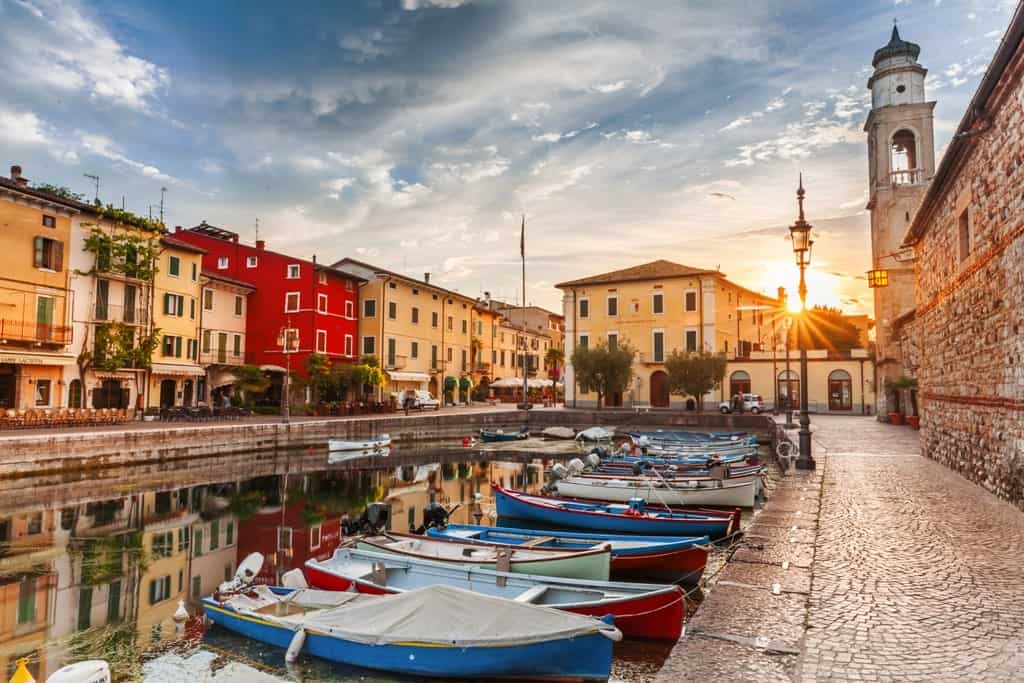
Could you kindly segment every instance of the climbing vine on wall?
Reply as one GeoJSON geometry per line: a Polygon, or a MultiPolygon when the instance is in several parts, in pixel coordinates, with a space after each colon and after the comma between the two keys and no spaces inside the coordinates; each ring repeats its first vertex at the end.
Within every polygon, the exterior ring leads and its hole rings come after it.
{"type": "Polygon", "coordinates": [[[102,323],[96,326],[94,350],[90,359],[92,366],[100,370],[113,371],[123,368],[135,368],[142,369],[150,367],[152,356],[160,342],[160,329],[153,329],[149,334],[141,334],[136,340],[134,327],[124,323],[111,321],[102,323]]]}
{"type": "Polygon", "coordinates": [[[112,272],[152,283],[157,271],[156,267],[159,245],[155,235],[130,232],[110,232],[94,227],[84,242],[84,249],[95,256],[95,264],[92,272],[112,272]]]}

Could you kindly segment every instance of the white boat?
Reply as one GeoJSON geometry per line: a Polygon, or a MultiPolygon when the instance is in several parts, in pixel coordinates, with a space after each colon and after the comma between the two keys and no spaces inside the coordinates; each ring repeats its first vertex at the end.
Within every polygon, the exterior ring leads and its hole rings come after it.
{"type": "Polygon", "coordinates": [[[557,426],[544,428],[541,433],[545,438],[560,439],[571,439],[575,438],[576,434],[575,430],[567,427],[557,426]]]}
{"type": "Polygon", "coordinates": [[[391,438],[389,434],[383,434],[378,437],[371,437],[360,440],[330,439],[328,443],[329,451],[377,451],[391,446],[391,438]]]}
{"type": "Polygon", "coordinates": [[[390,447],[377,448],[364,450],[333,450],[328,453],[328,464],[336,464],[352,460],[369,457],[380,457],[390,455],[390,447]]]}
{"type": "Polygon", "coordinates": [[[753,507],[760,488],[760,477],[737,480],[702,480],[667,484],[664,480],[651,478],[640,480],[610,479],[579,477],[570,477],[556,482],[558,494],[563,497],[628,503],[631,499],[642,498],[646,503],[683,506],[753,507]]]}
{"type": "Polygon", "coordinates": [[[596,426],[584,430],[578,433],[575,438],[578,440],[587,441],[606,441],[611,440],[614,435],[614,431],[602,427],[596,426]]]}

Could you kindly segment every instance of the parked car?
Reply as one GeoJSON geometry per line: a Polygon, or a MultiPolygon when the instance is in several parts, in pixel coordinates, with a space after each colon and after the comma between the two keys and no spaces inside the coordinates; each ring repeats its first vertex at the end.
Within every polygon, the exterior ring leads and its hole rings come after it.
{"type": "MultiPolygon", "coordinates": [[[[757,414],[761,413],[764,409],[763,400],[761,395],[749,393],[742,394],[743,407],[742,411],[757,414]]],[[[732,400],[729,400],[720,402],[720,412],[724,414],[732,413],[734,410],[732,400]]]]}
{"type": "Polygon", "coordinates": [[[410,390],[403,392],[397,392],[392,394],[398,408],[403,409],[407,398],[412,400],[410,408],[422,410],[439,410],[441,406],[440,401],[431,395],[429,391],[425,390],[410,390]]]}

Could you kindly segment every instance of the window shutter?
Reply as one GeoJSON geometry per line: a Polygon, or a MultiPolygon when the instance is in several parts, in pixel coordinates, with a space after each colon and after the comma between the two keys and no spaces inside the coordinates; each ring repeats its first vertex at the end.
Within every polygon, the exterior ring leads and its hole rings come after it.
{"type": "Polygon", "coordinates": [[[164,293],[164,302],[163,311],[165,315],[170,313],[170,294],[164,293]]]}
{"type": "Polygon", "coordinates": [[[181,337],[174,337],[174,343],[175,357],[179,358],[182,356],[181,337]]]}
{"type": "Polygon", "coordinates": [[[157,580],[151,580],[149,588],[149,602],[151,605],[156,603],[156,592],[157,580]]]}
{"type": "Polygon", "coordinates": [[[177,295],[177,315],[180,317],[184,317],[184,296],[180,295],[177,295]]]}
{"type": "Polygon", "coordinates": [[[52,241],[53,255],[51,262],[53,270],[61,271],[63,267],[63,243],[59,241],[52,241]]]}
{"type": "Polygon", "coordinates": [[[44,238],[38,236],[34,238],[34,250],[33,263],[34,267],[39,268],[43,266],[44,238]]]}

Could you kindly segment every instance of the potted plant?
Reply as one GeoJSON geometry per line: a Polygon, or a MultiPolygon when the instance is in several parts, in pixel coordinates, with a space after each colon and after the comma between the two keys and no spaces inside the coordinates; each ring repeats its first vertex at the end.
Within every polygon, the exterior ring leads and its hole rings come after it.
{"type": "Polygon", "coordinates": [[[911,413],[907,418],[906,422],[916,429],[919,427],[919,420],[916,409],[916,396],[917,380],[904,374],[893,380],[886,380],[886,388],[893,393],[896,411],[889,413],[890,424],[899,425],[904,424],[904,413],[902,409],[901,400],[904,391],[910,391],[911,413]]]}

